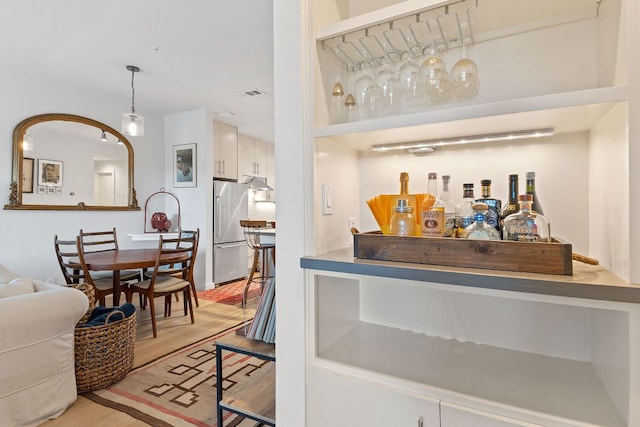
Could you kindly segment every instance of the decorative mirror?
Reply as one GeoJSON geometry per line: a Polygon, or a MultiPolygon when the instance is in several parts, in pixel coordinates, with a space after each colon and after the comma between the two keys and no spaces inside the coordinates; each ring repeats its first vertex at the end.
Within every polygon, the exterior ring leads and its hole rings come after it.
{"type": "Polygon", "coordinates": [[[132,145],[122,134],[109,126],[92,119],[69,114],[44,114],[27,118],[16,126],[13,133],[13,158],[11,190],[8,203],[3,209],[40,210],[140,210],[134,187],[134,153],[132,145]]]}

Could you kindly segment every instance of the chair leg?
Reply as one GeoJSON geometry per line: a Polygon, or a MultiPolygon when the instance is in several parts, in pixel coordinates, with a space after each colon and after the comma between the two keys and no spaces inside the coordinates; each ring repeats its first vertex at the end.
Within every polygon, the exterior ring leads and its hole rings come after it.
{"type": "Polygon", "coordinates": [[[195,301],[196,307],[199,307],[199,303],[196,289],[194,280],[190,281],[191,292],[193,297],[195,301]]]}
{"type": "Polygon", "coordinates": [[[155,313],[155,308],[154,299],[152,295],[150,298],[146,298],[150,301],[149,305],[152,324],[153,336],[155,338],[157,338],[157,331],[155,313]]]}
{"type": "MultiPolygon", "coordinates": [[[[190,295],[190,288],[186,288],[185,291],[184,299],[188,307],[190,314],[191,325],[195,323],[194,316],[193,307],[190,295]]],[[[186,316],[186,311],[185,314],[186,316]]]]}
{"type": "Polygon", "coordinates": [[[170,317],[171,315],[171,308],[172,302],[171,295],[165,295],[164,302],[164,317],[170,317]]]}
{"type": "Polygon", "coordinates": [[[254,276],[256,272],[259,258],[259,250],[255,248],[254,253],[252,267],[243,292],[243,296],[242,307],[245,308],[247,303],[249,288],[252,282],[254,276]]]}

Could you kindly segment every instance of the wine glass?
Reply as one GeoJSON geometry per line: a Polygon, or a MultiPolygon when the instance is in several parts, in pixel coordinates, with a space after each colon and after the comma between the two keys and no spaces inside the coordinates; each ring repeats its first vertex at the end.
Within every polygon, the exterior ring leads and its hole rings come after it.
{"type": "Polygon", "coordinates": [[[423,62],[421,66],[421,70],[426,86],[426,92],[433,103],[442,103],[448,101],[451,97],[451,89],[449,81],[449,75],[447,71],[445,62],[438,56],[432,52],[423,62]]]}
{"type": "Polygon", "coordinates": [[[365,117],[368,115],[366,108],[366,90],[374,84],[374,80],[369,71],[367,70],[363,70],[356,80],[353,92],[355,98],[355,102],[360,114],[360,118],[365,117]]]}
{"type": "Polygon", "coordinates": [[[397,73],[391,68],[389,63],[385,62],[382,69],[378,73],[376,77],[376,84],[382,94],[382,108],[384,113],[396,113],[400,111],[400,82],[398,79],[397,73]]]}
{"type": "Polygon", "coordinates": [[[404,107],[409,108],[418,106],[423,103],[425,94],[425,86],[419,66],[415,62],[413,58],[408,57],[408,54],[405,54],[404,62],[400,65],[398,73],[399,77],[402,99],[402,103],[404,107]]]}
{"type": "Polygon", "coordinates": [[[455,96],[459,99],[469,99],[475,97],[477,94],[479,89],[478,68],[475,62],[467,58],[464,43],[463,46],[463,57],[453,66],[451,73],[451,83],[455,96]]]}

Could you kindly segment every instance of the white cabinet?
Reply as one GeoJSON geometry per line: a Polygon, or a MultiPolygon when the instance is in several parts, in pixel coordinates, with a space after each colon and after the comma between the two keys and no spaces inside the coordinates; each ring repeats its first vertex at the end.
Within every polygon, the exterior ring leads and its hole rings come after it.
{"type": "Polygon", "coordinates": [[[238,174],[241,178],[244,175],[252,176],[267,177],[269,172],[268,155],[268,146],[272,145],[265,142],[245,135],[239,134],[238,137],[238,174]]]}
{"type": "Polygon", "coordinates": [[[214,171],[214,177],[234,180],[238,178],[238,137],[237,128],[226,124],[214,121],[213,127],[214,135],[213,141],[214,171]]]}
{"type": "Polygon", "coordinates": [[[439,404],[437,400],[425,398],[402,390],[384,386],[368,381],[337,374],[313,366],[310,371],[308,380],[313,386],[310,390],[307,427],[339,427],[370,426],[415,427],[440,427],[439,412],[439,404]]]}
{"type": "Polygon", "coordinates": [[[471,426],[476,427],[543,427],[538,424],[532,424],[524,421],[520,421],[474,409],[441,401],[440,409],[441,427],[467,427],[471,426]]]}

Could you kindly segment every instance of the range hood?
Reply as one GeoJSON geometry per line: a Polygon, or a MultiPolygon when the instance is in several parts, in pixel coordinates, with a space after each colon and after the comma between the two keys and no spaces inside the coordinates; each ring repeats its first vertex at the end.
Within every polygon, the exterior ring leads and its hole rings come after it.
{"type": "Polygon", "coordinates": [[[273,188],[266,184],[266,178],[261,177],[244,175],[243,183],[248,184],[250,189],[264,191],[273,191],[273,188]]]}

